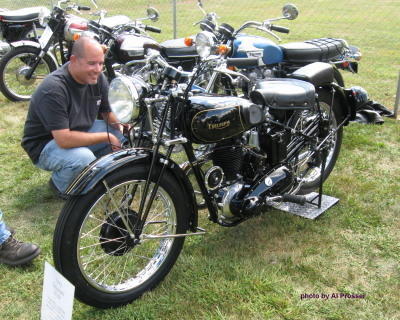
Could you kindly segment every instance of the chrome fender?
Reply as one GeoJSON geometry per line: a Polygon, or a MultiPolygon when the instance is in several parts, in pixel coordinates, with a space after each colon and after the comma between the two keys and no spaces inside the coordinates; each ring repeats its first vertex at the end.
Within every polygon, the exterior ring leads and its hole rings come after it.
{"type": "MultiPolygon", "coordinates": [[[[28,40],[22,40],[18,41],[10,43],[11,48],[15,48],[24,46],[28,46],[33,47],[39,49],[41,49],[41,47],[39,43],[34,41],[28,40]]],[[[44,54],[50,57],[54,62],[57,67],[59,64],[55,56],[49,51],[48,51],[44,54]]]]}
{"type": "MultiPolygon", "coordinates": [[[[69,196],[80,196],[88,193],[110,173],[124,166],[133,166],[140,163],[151,163],[153,156],[153,150],[145,148],[132,148],[113,152],[94,161],[83,170],[74,180],[67,189],[65,193],[69,196]]],[[[162,154],[158,154],[158,160],[155,165],[161,167],[163,163],[167,163],[167,169],[174,177],[181,188],[185,201],[185,205],[189,214],[189,226],[192,230],[196,230],[198,223],[198,214],[195,195],[193,187],[184,172],[177,163],[171,160],[167,160],[162,154]]]]}

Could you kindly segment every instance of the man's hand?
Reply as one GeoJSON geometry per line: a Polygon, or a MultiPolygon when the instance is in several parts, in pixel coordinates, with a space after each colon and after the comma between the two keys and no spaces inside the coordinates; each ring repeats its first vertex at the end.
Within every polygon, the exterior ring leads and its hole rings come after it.
{"type": "Polygon", "coordinates": [[[111,144],[112,151],[117,151],[121,149],[122,147],[121,143],[117,137],[111,133],[109,133],[109,141],[111,144]]]}

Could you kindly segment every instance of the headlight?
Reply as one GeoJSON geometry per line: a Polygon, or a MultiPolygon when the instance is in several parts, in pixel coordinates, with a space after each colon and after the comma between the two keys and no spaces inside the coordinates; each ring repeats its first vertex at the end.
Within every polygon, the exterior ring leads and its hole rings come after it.
{"type": "Polygon", "coordinates": [[[215,45],[214,36],[213,34],[207,31],[203,31],[203,32],[198,33],[195,40],[196,48],[197,53],[199,54],[200,58],[204,59],[208,57],[211,53],[212,54],[215,49],[215,45]]]}
{"type": "Polygon", "coordinates": [[[109,88],[109,101],[111,109],[116,116],[118,120],[123,123],[127,123],[137,118],[139,114],[139,97],[142,91],[142,83],[137,79],[133,77],[129,77],[123,75],[116,78],[111,81],[109,88]]]}

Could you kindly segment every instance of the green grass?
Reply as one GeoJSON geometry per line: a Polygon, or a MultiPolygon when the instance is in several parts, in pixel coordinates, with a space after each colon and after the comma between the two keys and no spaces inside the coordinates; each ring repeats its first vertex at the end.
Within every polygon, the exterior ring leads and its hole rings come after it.
{"type": "MultiPolygon", "coordinates": [[[[340,199],[339,203],[314,222],[278,211],[272,211],[232,228],[223,228],[209,222],[203,211],[200,225],[209,232],[205,237],[188,238],[176,265],[159,287],[128,306],[113,310],[97,310],[75,301],[73,319],[297,319],[400,319],[400,277],[399,194],[400,122],[387,118],[382,126],[352,124],[345,128],[345,135],[341,153],[337,165],[325,186],[325,193],[340,199]],[[303,293],[327,294],[340,293],[366,294],[364,299],[299,299],[303,293]]],[[[0,203],[7,223],[17,228],[17,238],[36,243],[42,248],[42,254],[34,263],[22,268],[10,268],[0,264],[0,319],[39,319],[44,261],[52,262],[52,238],[55,224],[63,203],[54,197],[46,185],[50,174],[34,167],[20,146],[20,141],[28,103],[10,103],[0,95],[0,203]]],[[[281,23],[292,28],[292,33],[283,38],[292,41],[328,35],[342,36],[360,47],[364,54],[358,76],[345,73],[347,85],[361,85],[367,89],[373,99],[392,109],[399,69],[398,53],[400,48],[397,40],[400,29],[394,17],[400,6],[396,1],[302,1],[295,1],[301,10],[299,20],[281,23]]],[[[204,5],[238,26],[242,21],[278,15],[284,1],[252,1],[234,10],[227,0],[215,2],[204,0],[204,5]]],[[[148,2],[160,10],[162,19],[156,24],[164,29],[159,41],[172,34],[170,11],[171,1],[141,1],[129,5],[129,10],[118,10],[133,17],[141,16],[148,2]]],[[[194,33],[196,28],[182,28],[188,25],[187,21],[197,21],[202,16],[194,6],[195,1],[177,1],[181,12],[178,22],[179,35],[194,33]]],[[[113,1],[112,9],[117,7],[124,2],[113,1]]],[[[7,7],[8,2],[0,1],[0,7],[7,7]]]]}

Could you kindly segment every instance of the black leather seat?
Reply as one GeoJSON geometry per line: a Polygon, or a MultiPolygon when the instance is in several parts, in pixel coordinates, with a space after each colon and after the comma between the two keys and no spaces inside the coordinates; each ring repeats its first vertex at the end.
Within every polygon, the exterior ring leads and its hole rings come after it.
{"type": "Polygon", "coordinates": [[[178,39],[168,40],[161,43],[162,52],[169,58],[193,58],[198,56],[195,46],[186,46],[184,43],[182,38],[178,39]]]}
{"type": "Polygon", "coordinates": [[[13,10],[1,12],[0,13],[1,20],[4,22],[28,22],[33,21],[38,19],[39,13],[43,10],[48,10],[47,8],[43,7],[33,7],[29,8],[25,8],[17,10],[13,10]]]}
{"type": "Polygon", "coordinates": [[[319,39],[314,39],[303,42],[296,42],[280,45],[281,49],[283,50],[284,60],[285,62],[298,63],[302,64],[306,63],[319,62],[325,62],[329,61],[334,58],[343,54],[346,47],[344,40],[332,38],[323,38],[319,39]]]}
{"type": "Polygon", "coordinates": [[[258,82],[255,87],[255,89],[250,94],[251,101],[256,104],[265,105],[273,109],[284,110],[306,110],[312,108],[315,102],[315,87],[311,84],[307,82],[295,79],[282,78],[274,78],[267,80],[258,82]]]}

